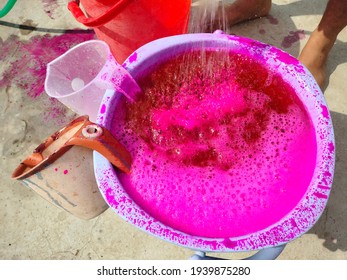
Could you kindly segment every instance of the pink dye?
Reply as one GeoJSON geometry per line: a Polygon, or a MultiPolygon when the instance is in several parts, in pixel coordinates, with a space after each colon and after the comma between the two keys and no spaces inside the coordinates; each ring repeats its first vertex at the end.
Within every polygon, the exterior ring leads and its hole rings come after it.
{"type": "Polygon", "coordinates": [[[137,53],[136,52],[132,54],[129,58],[129,62],[132,63],[136,61],[137,59],[137,53]]]}
{"type": "Polygon", "coordinates": [[[325,194],[322,194],[318,192],[316,192],[312,194],[319,198],[327,199],[329,197],[325,194]]]}
{"type": "Polygon", "coordinates": [[[268,19],[271,24],[276,25],[279,23],[278,19],[276,18],[271,15],[267,15],[266,18],[268,19]]]}
{"type": "Polygon", "coordinates": [[[103,114],[106,112],[106,105],[104,104],[102,104],[102,106],[100,110],[100,113],[103,114]]]}
{"type": "Polygon", "coordinates": [[[175,58],[159,66],[150,74],[144,77],[140,82],[144,95],[133,105],[124,100],[120,103],[113,120],[112,131],[130,151],[133,157],[133,163],[130,175],[119,173],[120,180],[124,188],[133,200],[148,213],[163,223],[173,228],[195,236],[228,238],[240,236],[256,232],[276,223],[291,211],[303,197],[311,180],[316,160],[316,142],[314,128],[304,106],[295,94],[294,90],[277,74],[265,68],[262,64],[247,56],[233,53],[227,54],[210,51],[202,54],[198,52],[175,58]]]}
{"type": "Polygon", "coordinates": [[[57,10],[60,6],[59,0],[42,0],[42,4],[45,12],[51,19],[55,19],[57,14],[57,10]]]}
{"type": "Polygon", "coordinates": [[[18,36],[12,35],[5,41],[0,40],[0,61],[9,61],[9,63],[0,77],[0,89],[12,86],[16,86],[23,90],[25,94],[32,98],[38,98],[44,91],[44,82],[46,75],[46,69],[47,63],[58,57],[75,45],[84,41],[95,38],[95,34],[64,34],[56,36],[45,35],[43,36],[32,36],[29,41],[21,41],[18,36]]]}
{"type": "Polygon", "coordinates": [[[281,44],[281,46],[285,48],[289,48],[295,43],[305,38],[305,34],[304,30],[298,30],[296,31],[290,31],[289,35],[285,37],[284,38],[281,44]]]}
{"type": "Polygon", "coordinates": [[[65,170],[63,171],[64,175],[68,174],[68,170],[65,170]]]}
{"type": "Polygon", "coordinates": [[[328,148],[331,153],[335,150],[335,148],[334,143],[330,142],[332,143],[329,143],[328,148]]]}
{"type": "Polygon", "coordinates": [[[323,105],[321,105],[322,113],[322,114],[325,118],[329,119],[329,112],[327,107],[323,105]]]}

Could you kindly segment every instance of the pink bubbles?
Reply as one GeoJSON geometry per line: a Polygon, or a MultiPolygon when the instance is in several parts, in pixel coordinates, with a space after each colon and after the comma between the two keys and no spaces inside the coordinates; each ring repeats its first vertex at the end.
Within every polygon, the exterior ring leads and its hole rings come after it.
{"type": "Polygon", "coordinates": [[[120,180],[125,190],[138,205],[156,219],[173,228],[196,236],[225,238],[245,235],[265,228],[278,221],[293,209],[304,195],[311,180],[316,158],[316,142],[314,128],[303,105],[289,84],[285,82],[275,73],[271,73],[259,63],[244,55],[229,53],[220,54],[205,52],[205,58],[210,65],[201,64],[201,53],[191,53],[185,57],[177,57],[160,66],[142,81],[143,96],[136,104],[120,103],[113,121],[112,132],[127,146],[134,159],[131,175],[119,174],[120,180]]]}

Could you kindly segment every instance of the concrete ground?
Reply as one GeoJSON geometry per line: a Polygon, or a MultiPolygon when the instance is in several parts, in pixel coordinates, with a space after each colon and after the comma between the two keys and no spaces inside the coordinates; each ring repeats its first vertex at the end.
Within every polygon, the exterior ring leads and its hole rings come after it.
{"type": "MultiPolygon", "coordinates": [[[[20,183],[11,179],[11,173],[20,161],[34,149],[42,140],[74,118],[74,114],[58,102],[49,98],[43,91],[46,64],[75,44],[93,37],[91,33],[70,33],[62,35],[62,30],[67,29],[84,28],[72,18],[66,8],[66,1],[61,0],[51,1],[46,0],[38,1],[18,1],[10,13],[0,20],[0,112],[1,118],[0,135],[0,174],[2,181],[0,188],[0,259],[187,259],[194,253],[190,250],[168,243],[141,231],[124,221],[109,209],[97,218],[87,221],[81,220],[54,206],[20,183]],[[18,25],[33,27],[24,29],[18,25]]],[[[345,176],[347,168],[347,98],[345,90],[347,86],[347,28],[339,36],[328,62],[328,80],[324,92],[334,123],[337,153],[336,168],[333,187],[327,208],[318,222],[308,233],[287,245],[279,259],[347,259],[347,180],[345,176]]],[[[319,21],[326,5],[325,0],[275,0],[270,16],[235,26],[231,30],[234,34],[250,37],[279,47],[296,57],[319,21]]],[[[225,258],[239,259],[251,253],[219,254],[225,258]]],[[[0,0],[0,8],[6,1],[0,0]]]]}

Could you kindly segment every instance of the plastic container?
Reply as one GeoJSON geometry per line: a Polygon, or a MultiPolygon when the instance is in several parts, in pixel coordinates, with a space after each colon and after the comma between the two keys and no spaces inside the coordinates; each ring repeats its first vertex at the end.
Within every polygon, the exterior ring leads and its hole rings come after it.
{"type": "Polygon", "coordinates": [[[118,168],[124,172],[130,172],[131,156],[125,149],[107,130],[94,123],[90,122],[85,115],[76,119],[55,133],[36,148],[33,153],[22,161],[12,174],[12,178],[19,180],[25,185],[33,190],[51,203],[82,219],[90,219],[95,217],[105,211],[108,207],[100,193],[94,177],[92,159],[93,150],[98,151],[106,157],[118,168]]]}
{"type": "Polygon", "coordinates": [[[137,84],[121,65],[118,64],[113,57],[108,46],[105,42],[98,40],[91,40],[82,43],[74,47],[48,64],[45,85],[45,90],[48,95],[57,99],[76,113],[80,115],[88,115],[91,121],[95,121],[96,117],[103,95],[107,89],[116,90],[125,94],[129,98],[133,98],[140,89],[137,84]],[[122,88],[118,87],[122,83],[122,88]]]}
{"type": "Polygon", "coordinates": [[[69,2],[68,7],[77,21],[89,27],[93,27],[98,39],[105,41],[110,47],[112,53],[118,62],[122,63],[133,51],[145,44],[156,39],[168,36],[186,33],[188,28],[188,24],[191,0],[177,0],[173,1],[159,0],[118,0],[114,1],[98,0],[82,0],[81,3],[87,15],[87,17],[79,7],[79,0],[69,2]]]}
{"type": "MultiPolygon", "coordinates": [[[[269,226],[246,235],[221,238],[195,236],[168,226],[152,216],[139,206],[125,190],[116,172],[108,161],[94,153],[94,164],[96,177],[100,190],[111,208],[127,221],[142,230],[164,240],[199,251],[208,252],[234,252],[258,250],[273,248],[272,252],[283,249],[283,245],[297,238],[308,231],[317,221],[325,209],[332,185],[334,169],[335,152],[334,135],[332,121],[322,92],[311,74],[298,60],[286,53],[272,46],[246,38],[228,35],[218,32],[214,34],[191,34],[168,37],[154,41],[138,49],[132,56],[137,56],[136,60],[126,60],[123,65],[136,81],[141,78],[158,65],[179,54],[193,50],[228,50],[245,53],[281,76],[293,89],[306,108],[315,130],[315,136],[317,147],[316,163],[311,180],[303,197],[290,212],[269,226]]],[[[121,97],[113,93],[105,96],[102,102],[104,110],[100,111],[98,117],[98,123],[108,128],[112,127],[112,121],[121,97]]],[[[205,254],[199,254],[203,258],[205,254]]]]}

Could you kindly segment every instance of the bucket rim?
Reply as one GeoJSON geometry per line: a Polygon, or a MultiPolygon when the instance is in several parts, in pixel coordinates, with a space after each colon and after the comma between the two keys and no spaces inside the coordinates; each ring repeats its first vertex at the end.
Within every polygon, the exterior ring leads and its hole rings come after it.
{"type": "MultiPolygon", "coordinates": [[[[110,207],[125,220],[148,233],[175,244],[196,250],[208,251],[231,252],[257,250],[281,245],[289,242],[299,237],[308,231],[318,220],[322,214],[327,203],[332,185],[335,161],[335,142],[332,122],[323,93],[307,68],[291,55],[275,47],[249,38],[219,33],[214,34],[196,33],[167,37],[148,43],[130,55],[123,65],[126,69],[136,79],[148,60],[155,57],[163,62],[163,54],[183,46],[191,46],[202,42],[208,44],[219,46],[224,43],[228,46],[247,47],[248,51],[254,52],[258,50],[268,55],[267,61],[274,63],[279,67],[279,71],[285,71],[295,84],[302,89],[297,94],[306,107],[307,103],[311,106],[307,110],[314,124],[317,143],[317,165],[310,184],[306,193],[296,207],[279,221],[264,229],[247,235],[229,238],[209,238],[190,235],[174,229],[158,221],[146,213],[124,191],[112,167],[105,159],[94,153],[94,170],[99,188],[110,207]]],[[[114,111],[114,106],[120,97],[117,93],[105,94],[102,104],[103,112],[99,111],[97,123],[109,128],[114,111]]]]}

